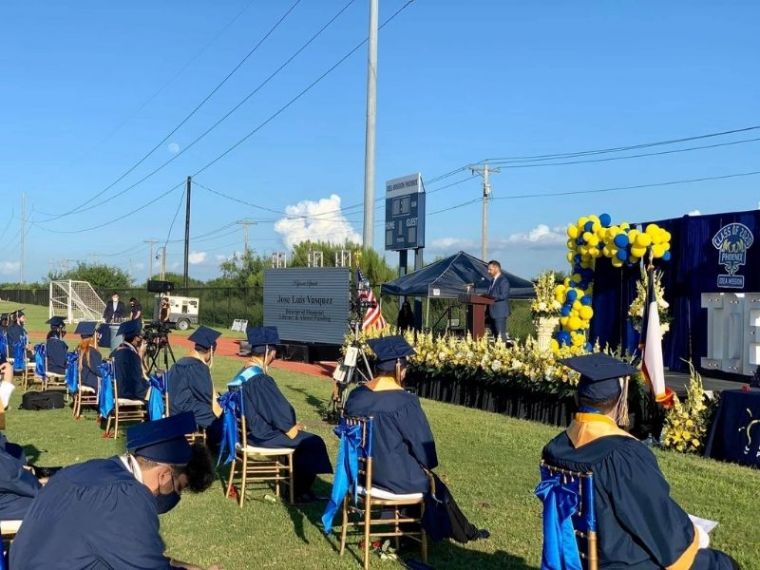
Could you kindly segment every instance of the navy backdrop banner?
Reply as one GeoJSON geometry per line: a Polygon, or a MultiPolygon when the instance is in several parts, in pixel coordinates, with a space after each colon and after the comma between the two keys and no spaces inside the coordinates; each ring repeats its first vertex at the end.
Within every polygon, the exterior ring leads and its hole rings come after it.
{"type": "MultiPolygon", "coordinates": [[[[657,261],[656,265],[664,271],[663,282],[672,320],[669,332],[663,337],[664,364],[672,370],[688,372],[688,366],[682,359],[690,360],[698,366],[707,349],[707,311],[701,308],[701,294],[712,292],[760,292],[760,248],[760,244],[752,244],[760,231],[760,210],[699,216],[691,216],[654,222],[671,233],[671,260],[667,262],[657,261]]],[[[632,353],[637,347],[638,335],[631,325],[627,313],[636,293],[635,285],[640,276],[639,267],[616,269],[607,259],[597,261],[594,283],[593,305],[594,313],[590,334],[591,339],[615,347],[621,346],[632,353]]],[[[650,222],[640,224],[643,228],[650,222]]]]}
{"type": "Polygon", "coordinates": [[[728,390],[722,392],[719,407],[712,425],[710,434],[705,449],[705,456],[720,460],[734,462],[755,467],[760,467],[760,390],[753,390],[746,392],[739,390],[728,390]]]}

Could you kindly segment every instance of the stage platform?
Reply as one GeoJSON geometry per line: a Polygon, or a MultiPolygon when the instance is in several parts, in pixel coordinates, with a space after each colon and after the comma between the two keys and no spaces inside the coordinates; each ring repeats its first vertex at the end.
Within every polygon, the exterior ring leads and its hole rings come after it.
{"type": "MultiPolygon", "coordinates": [[[[749,376],[745,381],[738,381],[712,378],[702,374],[703,386],[706,391],[720,392],[726,390],[739,389],[744,384],[748,384],[750,380],[749,376]]],[[[689,375],[685,373],[674,372],[666,371],[665,376],[666,385],[680,396],[685,394],[689,381],[689,375]]]]}

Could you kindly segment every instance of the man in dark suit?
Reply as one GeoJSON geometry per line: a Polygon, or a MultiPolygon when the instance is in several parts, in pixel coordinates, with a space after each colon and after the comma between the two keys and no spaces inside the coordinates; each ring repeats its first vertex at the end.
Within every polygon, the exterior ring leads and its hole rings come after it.
{"type": "Polygon", "coordinates": [[[494,303],[488,306],[487,313],[490,329],[494,338],[499,338],[506,343],[509,339],[506,330],[506,324],[510,311],[509,299],[510,289],[508,280],[502,272],[501,266],[499,262],[495,260],[491,260],[488,264],[488,271],[492,279],[487,295],[493,299],[494,303]]]}
{"type": "Polygon", "coordinates": [[[125,313],[125,308],[124,303],[119,300],[119,294],[115,291],[112,295],[111,301],[107,303],[103,314],[103,318],[106,323],[116,322],[120,322],[124,319],[125,313]]]}

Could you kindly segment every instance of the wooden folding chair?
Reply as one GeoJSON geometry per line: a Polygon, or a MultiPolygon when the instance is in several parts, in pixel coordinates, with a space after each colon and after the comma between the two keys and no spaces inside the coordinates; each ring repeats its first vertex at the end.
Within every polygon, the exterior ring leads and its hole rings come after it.
{"type": "Polygon", "coordinates": [[[21,526],[23,520],[4,520],[0,522],[0,538],[2,541],[2,549],[0,555],[4,556],[7,562],[9,549],[21,526]]]}
{"type": "MultiPolygon", "coordinates": [[[[78,378],[77,383],[77,391],[74,395],[73,408],[73,417],[77,419],[81,416],[82,406],[94,406],[97,410],[98,404],[98,391],[92,387],[83,385],[82,380],[82,366],[80,360],[77,364],[77,374],[78,378]]],[[[79,358],[84,358],[84,355],[80,351],[79,358]]]]}
{"type": "Polygon", "coordinates": [[[114,426],[113,439],[118,438],[119,424],[129,422],[142,422],[147,420],[147,409],[145,401],[120,398],[118,394],[118,389],[115,376],[112,380],[114,399],[114,409],[108,416],[106,428],[106,433],[109,434],[112,422],[114,426]]]}
{"type": "Polygon", "coordinates": [[[560,485],[579,495],[579,504],[578,511],[573,515],[572,520],[582,564],[586,570],[598,570],[598,547],[597,528],[594,501],[594,487],[593,472],[579,472],[557,467],[541,461],[540,466],[541,480],[558,477],[560,485]]]}
{"type": "Polygon", "coordinates": [[[280,486],[283,481],[287,482],[289,489],[289,503],[294,504],[294,477],[293,456],[296,449],[290,448],[268,448],[252,446],[247,444],[247,424],[242,409],[236,419],[238,434],[238,441],[235,452],[235,459],[232,463],[230,470],[227,488],[225,496],[229,499],[238,465],[240,463],[240,488],[238,492],[239,506],[243,508],[247,482],[258,483],[274,483],[276,497],[281,497],[280,486]]]}
{"type": "Polygon", "coordinates": [[[45,368],[46,374],[43,380],[43,389],[55,389],[53,390],[61,389],[66,390],[65,373],[61,374],[61,373],[50,372],[49,361],[46,351],[45,360],[45,368]]]}
{"type": "Polygon", "coordinates": [[[371,538],[393,537],[398,550],[400,536],[406,536],[420,543],[423,562],[427,563],[428,547],[427,536],[422,526],[422,520],[424,513],[424,493],[416,493],[400,495],[373,486],[372,477],[373,417],[345,417],[340,420],[347,426],[361,425],[361,440],[359,454],[359,481],[356,489],[360,504],[356,507],[350,504],[349,496],[353,495],[352,490],[343,498],[340,555],[344,554],[349,526],[363,530],[363,568],[369,569],[371,538]],[[382,518],[382,510],[392,510],[392,518],[382,518]],[[349,521],[349,513],[357,515],[354,521],[349,521]],[[408,513],[419,510],[418,517],[408,513]]]}

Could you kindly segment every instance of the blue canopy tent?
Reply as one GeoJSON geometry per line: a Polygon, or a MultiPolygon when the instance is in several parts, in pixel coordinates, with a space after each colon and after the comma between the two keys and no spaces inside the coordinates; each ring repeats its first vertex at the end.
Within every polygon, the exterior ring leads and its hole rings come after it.
{"type": "MultiPolygon", "coordinates": [[[[382,285],[381,291],[383,295],[424,297],[431,299],[456,299],[467,292],[469,284],[475,290],[485,292],[491,282],[487,270],[487,263],[462,251],[451,256],[432,263],[414,272],[382,285]]],[[[504,273],[510,284],[510,299],[526,299],[534,297],[533,282],[504,271],[504,273]]]]}

